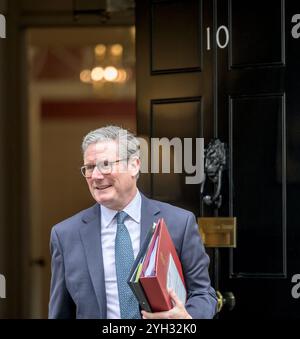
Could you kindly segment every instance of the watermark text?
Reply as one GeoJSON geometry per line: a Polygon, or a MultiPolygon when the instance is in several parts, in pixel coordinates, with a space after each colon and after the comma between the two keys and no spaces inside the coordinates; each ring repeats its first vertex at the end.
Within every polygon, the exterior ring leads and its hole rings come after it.
{"type": "Polygon", "coordinates": [[[0,38],[6,38],[6,20],[4,15],[0,14],[0,38]]]}
{"type": "Polygon", "coordinates": [[[300,274],[297,274],[293,275],[292,279],[292,283],[296,283],[295,284],[292,288],[291,293],[293,298],[296,299],[300,298],[300,274]]]}
{"type": "Polygon", "coordinates": [[[0,274],[0,299],[2,299],[6,298],[6,280],[4,276],[5,275],[0,274]]]}
{"type": "MultiPolygon", "coordinates": [[[[139,137],[135,138],[138,145],[133,145],[131,140],[128,143],[127,132],[122,130],[119,134],[118,142],[118,146],[116,150],[116,154],[111,158],[115,159],[120,158],[125,159],[128,154],[133,154],[133,149],[138,148],[138,152],[136,154],[140,160],[140,173],[165,174],[163,173],[171,174],[186,174],[185,179],[185,184],[200,184],[204,179],[204,138],[180,138],[176,137],[169,139],[165,137],[161,138],[152,138],[146,139],[139,137]]],[[[104,152],[108,145],[100,141],[96,146],[99,153],[104,152]]],[[[117,170],[122,173],[122,166],[117,170]]]]}

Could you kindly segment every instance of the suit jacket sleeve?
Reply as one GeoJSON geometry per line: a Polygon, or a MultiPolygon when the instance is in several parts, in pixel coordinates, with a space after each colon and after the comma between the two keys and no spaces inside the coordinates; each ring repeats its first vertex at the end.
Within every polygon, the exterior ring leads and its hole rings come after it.
{"type": "Polygon", "coordinates": [[[75,304],[68,291],[66,286],[64,261],[63,254],[57,233],[53,227],[51,234],[50,246],[51,258],[51,268],[52,272],[50,293],[49,312],[49,319],[66,318],[76,318],[76,311],[75,304]]]}
{"type": "Polygon", "coordinates": [[[183,267],[188,294],[186,305],[187,312],[195,319],[206,318],[213,318],[216,312],[217,302],[217,298],[214,290],[211,286],[208,270],[209,262],[209,258],[205,251],[198,229],[195,217],[191,212],[188,217],[183,240],[181,254],[181,260],[183,267]]]}

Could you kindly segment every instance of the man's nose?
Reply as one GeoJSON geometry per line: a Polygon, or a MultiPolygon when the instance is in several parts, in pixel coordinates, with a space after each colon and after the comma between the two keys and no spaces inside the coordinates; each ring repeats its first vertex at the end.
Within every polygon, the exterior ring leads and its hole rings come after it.
{"type": "Polygon", "coordinates": [[[101,172],[97,167],[98,166],[95,166],[93,171],[92,174],[92,179],[103,179],[104,177],[104,176],[101,172]]]}

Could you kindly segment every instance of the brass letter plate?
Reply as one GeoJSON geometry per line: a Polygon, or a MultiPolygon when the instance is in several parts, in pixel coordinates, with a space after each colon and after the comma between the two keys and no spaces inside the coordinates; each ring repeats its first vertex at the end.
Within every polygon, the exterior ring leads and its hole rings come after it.
{"type": "Polygon", "coordinates": [[[205,247],[227,247],[236,248],[236,217],[199,217],[198,220],[199,231],[203,240],[205,247]]]}

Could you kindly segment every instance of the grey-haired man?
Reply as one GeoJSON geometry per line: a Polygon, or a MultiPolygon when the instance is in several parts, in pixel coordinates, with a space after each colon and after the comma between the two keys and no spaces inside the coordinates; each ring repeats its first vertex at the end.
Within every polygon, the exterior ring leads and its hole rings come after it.
{"type": "Polygon", "coordinates": [[[190,212],[168,204],[146,198],[137,188],[137,180],[140,168],[139,140],[129,132],[117,126],[109,126],[92,131],[85,136],[82,146],[84,163],[81,169],[96,204],[89,208],[54,226],[51,233],[52,276],[49,309],[49,318],[101,318],[114,319],[118,318],[171,319],[211,318],[215,315],[217,302],[215,292],[211,286],[208,271],[209,259],[202,244],[194,215],[190,212]],[[136,256],[149,228],[153,223],[162,217],[164,218],[182,264],[187,288],[187,301],[183,305],[173,291],[169,292],[175,306],[170,311],[150,313],[139,310],[137,303],[128,286],[125,277],[129,259],[132,261],[136,256]],[[126,243],[126,250],[118,248],[126,243]],[[121,214],[124,218],[119,222],[121,214]],[[122,225],[124,231],[119,231],[122,225]]]}

